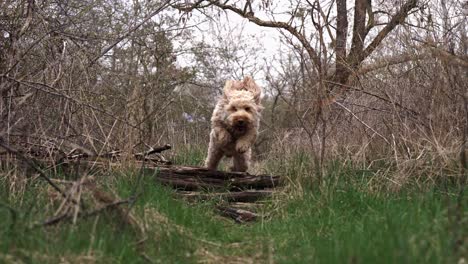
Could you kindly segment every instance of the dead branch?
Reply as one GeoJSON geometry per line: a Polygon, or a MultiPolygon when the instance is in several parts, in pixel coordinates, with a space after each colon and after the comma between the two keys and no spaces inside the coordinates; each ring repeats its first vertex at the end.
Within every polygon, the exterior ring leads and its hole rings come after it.
{"type": "Polygon", "coordinates": [[[255,213],[242,209],[224,206],[219,206],[216,208],[221,215],[227,217],[234,219],[237,223],[242,223],[255,221],[259,216],[255,213]]]}
{"type": "Polygon", "coordinates": [[[167,145],[155,147],[151,147],[151,149],[145,152],[141,153],[136,153],[134,156],[138,159],[139,159],[143,158],[152,154],[159,153],[163,152],[163,151],[171,149],[173,147],[169,144],[165,144],[167,145]]]}
{"type": "MultiPolygon", "coordinates": [[[[117,158],[121,156],[122,152],[121,150],[115,150],[113,151],[112,151],[100,154],[91,154],[88,152],[86,153],[74,154],[73,155],[74,151],[70,152],[68,155],[61,159],[65,159],[72,160],[84,158],[84,159],[89,158],[117,158]]],[[[133,154],[133,156],[138,160],[147,159],[154,161],[154,160],[147,157],[147,156],[163,152],[163,151],[171,149],[173,147],[169,144],[167,144],[163,146],[151,147],[150,150],[144,152],[133,154]]],[[[165,161],[164,159],[163,162],[165,161]]]]}
{"type": "Polygon", "coordinates": [[[50,218],[46,220],[42,223],[35,224],[33,227],[46,226],[54,225],[66,219],[70,219],[71,217],[68,213],[68,211],[57,216],[50,218]]]}

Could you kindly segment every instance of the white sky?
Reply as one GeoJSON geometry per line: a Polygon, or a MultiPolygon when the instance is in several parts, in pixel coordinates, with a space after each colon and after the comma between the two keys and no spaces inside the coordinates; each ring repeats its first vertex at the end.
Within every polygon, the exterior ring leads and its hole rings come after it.
{"type": "MultiPolygon", "coordinates": [[[[243,39],[239,40],[256,50],[254,57],[250,57],[253,63],[259,66],[264,65],[265,61],[274,63],[279,60],[280,50],[286,50],[280,39],[281,35],[278,29],[261,27],[249,21],[230,11],[223,12],[218,16],[213,14],[211,22],[202,12],[194,11],[187,25],[198,25],[192,30],[195,41],[202,41],[212,45],[220,44],[216,35],[226,36],[222,41],[236,41],[239,37],[243,39]]],[[[191,61],[190,56],[182,56],[178,58],[178,65],[183,66],[192,65],[193,61],[191,61]]],[[[179,43],[174,44],[176,49],[182,49],[191,43],[179,43]]],[[[261,18],[271,20],[263,14],[255,14],[261,18]]],[[[259,73],[257,78],[263,78],[263,74],[259,73]]],[[[278,15],[274,18],[279,19],[284,16],[278,15]]],[[[216,12],[209,12],[214,14],[216,12]]]]}

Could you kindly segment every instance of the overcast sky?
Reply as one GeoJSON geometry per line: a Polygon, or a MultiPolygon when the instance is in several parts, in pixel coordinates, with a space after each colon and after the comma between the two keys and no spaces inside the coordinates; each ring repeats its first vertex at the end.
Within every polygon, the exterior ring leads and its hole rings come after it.
{"type": "MultiPolygon", "coordinates": [[[[255,56],[251,58],[253,63],[259,65],[263,65],[266,60],[270,62],[279,61],[280,50],[285,50],[284,44],[281,46],[280,33],[277,29],[261,27],[247,20],[232,12],[224,12],[219,16],[213,16],[211,21],[202,13],[195,11],[189,21],[188,25],[198,25],[192,29],[195,39],[213,45],[220,44],[216,35],[223,36],[223,42],[234,42],[241,38],[241,41],[254,48],[259,49],[255,52],[255,56]]],[[[193,65],[190,56],[181,56],[178,60],[179,66],[193,65]]],[[[186,47],[191,43],[176,43],[176,49],[186,47]]],[[[256,78],[264,78],[260,72],[256,78]]],[[[269,19],[260,13],[259,15],[265,19],[269,19]]]]}

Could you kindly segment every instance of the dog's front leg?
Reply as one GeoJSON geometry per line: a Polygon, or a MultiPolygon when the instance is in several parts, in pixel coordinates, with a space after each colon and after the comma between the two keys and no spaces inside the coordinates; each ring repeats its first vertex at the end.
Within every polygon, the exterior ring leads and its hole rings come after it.
{"type": "Polygon", "coordinates": [[[238,172],[245,172],[248,170],[251,156],[251,148],[244,153],[235,153],[233,156],[233,166],[231,167],[231,171],[238,172]]]}
{"type": "Polygon", "coordinates": [[[257,136],[257,130],[255,129],[251,129],[250,131],[241,137],[237,139],[236,146],[236,152],[240,153],[244,153],[249,150],[254,143],[255,143],[257,136]]]}
{"type": "Polygon", "coordinates": [[[209,144],[207,157],[205,161],[205,167],[215,170],[217,167],[221,159],[224,155],[223,147],[227,145],[231,141],[231,136],[227,130],[221,127],[217,127],[215,126],[212,130],[210,134],[210,140],[209,144]]]}
{"type": "Polygon", "coordinates": [[[212,135],[210,135],[210,141],[214,141],[220,146],[224,146],[228,144],[232,140],[231,135],[225,128],[218,126],[216,126],[213,128],[212,135]]]}

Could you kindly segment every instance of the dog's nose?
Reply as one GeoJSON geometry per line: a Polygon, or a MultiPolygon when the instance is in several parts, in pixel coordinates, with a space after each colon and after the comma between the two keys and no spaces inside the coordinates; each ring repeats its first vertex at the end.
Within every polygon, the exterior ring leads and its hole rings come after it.
{"type": "Polygon", "coordinates": [[[242,126],[243,124],[244,126],[245,122],[244,120],[239,120],[238,119],[237,124],[242,126]]]}

